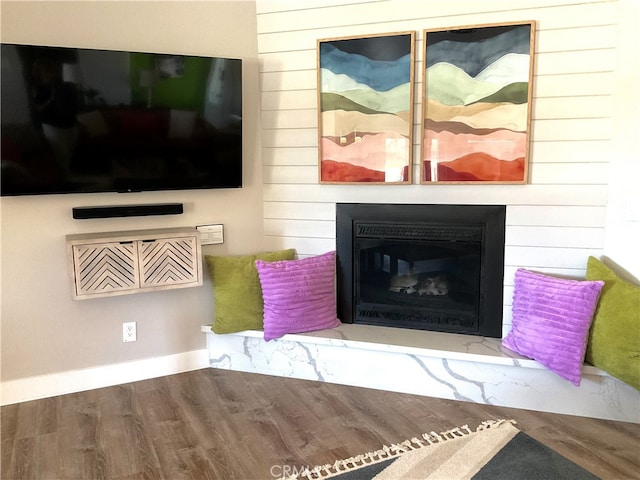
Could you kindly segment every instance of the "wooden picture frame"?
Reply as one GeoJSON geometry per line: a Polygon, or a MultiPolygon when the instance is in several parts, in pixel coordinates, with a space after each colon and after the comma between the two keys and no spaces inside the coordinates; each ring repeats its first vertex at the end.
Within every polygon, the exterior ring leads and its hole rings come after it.
{"type": "Polygon", "coordinates": [[[319,183],[324,184],[411,184],[413,171],[414,60],[415,32],[401,32],[380,35],[323,39],[317,41],[319,183]]]}
{"type": "Polygon", "coordinates": [[[535,21],[469,26],[443,30],[424,30],[424,51],[421,156],[421,184],[462,183],[525,184],[528,180],[529,146],[533,68],[535,21]]]}

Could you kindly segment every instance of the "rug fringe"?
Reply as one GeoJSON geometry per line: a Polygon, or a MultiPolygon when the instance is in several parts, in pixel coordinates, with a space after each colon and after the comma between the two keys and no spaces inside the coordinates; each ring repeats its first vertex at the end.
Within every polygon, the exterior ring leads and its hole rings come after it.
{"type": "Polygon", "coordinates": [[[516,424],[515,420],[509,419],[484,420],[473,432],[466,424],[460,427],[456,427],[439,433],[432,431],[402,442],[389,445],[384,445],[378,450],[337,461],[332,464],[319,465],[312,468],[306,468],[288,477],[281,477],[281,480],[297,480],[301,479],[312,480],[322,480],[334,475],[347,472],[393,458],[407,452],[440,443],[465,437],[473,433],[496,427],[506,423],[516,424]]]}

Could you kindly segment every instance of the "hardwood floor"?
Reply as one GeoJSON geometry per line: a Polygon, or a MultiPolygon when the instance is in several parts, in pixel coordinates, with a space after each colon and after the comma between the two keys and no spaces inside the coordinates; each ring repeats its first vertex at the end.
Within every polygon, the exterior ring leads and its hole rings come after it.
{"type": "Polygon", "coordinates": [[[473,428],[486,419],[513,418],[520,429],[603,479],[640,479],[640,425],[482,405],[315,382],[212,369],[206,369],[144,381],[6,406],[1,409],[1,479],[169,479],[276,479],[285,469],[327,463],[361,453],[429,431],[440,431],[466,424],[473,428]]]}

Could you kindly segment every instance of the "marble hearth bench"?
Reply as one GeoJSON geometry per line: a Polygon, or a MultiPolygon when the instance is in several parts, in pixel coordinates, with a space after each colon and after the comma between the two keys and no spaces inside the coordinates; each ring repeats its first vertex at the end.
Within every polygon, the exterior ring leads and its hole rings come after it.
{"type": "Polygon", "coordinates": [[[210,367],[215,368],[319,381],[479,403],[629,422],[640,423],[640,392],[593,366],[584,365],[581,385],[576,387],[536,362],[503,349],[499,339],[464,335],[342,323],[338,328],[300,334],[289,334],[279,339],[265,342],[260,331],[247,331],[222,335],[213,334],[208,324],[200,328],[206,335],[210,367]]]}

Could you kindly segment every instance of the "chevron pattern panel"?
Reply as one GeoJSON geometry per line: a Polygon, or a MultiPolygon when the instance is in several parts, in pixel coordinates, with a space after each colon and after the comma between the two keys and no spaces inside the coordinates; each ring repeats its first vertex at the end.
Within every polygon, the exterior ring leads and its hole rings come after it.
{"type": "Polygon", "coordinates": [[[186,237],[185,238],[165,239],[139,242],[139,251],[141,286],[144,288],[148,287],[172,285],[190,283],[197,281],[198,273],[197,263],[199,259],[196,253],[196,237],[186,237]]]}
{"type": "Polygon", "coordinates": [[[67,248],[72,295],[74,299],[78,300],[117,295],[133,294],[150,291],[201,286],[203,282],[200,233],[194,227],[175,228],[89,234],[67,235],[67,248]]]}
{"type": "Polygon", "coordinates": [[[73,247],[74,265],[76,276],[76,295],[87,295],[114,292],[139,288],[136,244],[132,242],[121,243],[111,243],[87,245],[78,245],[73,247]]]}

